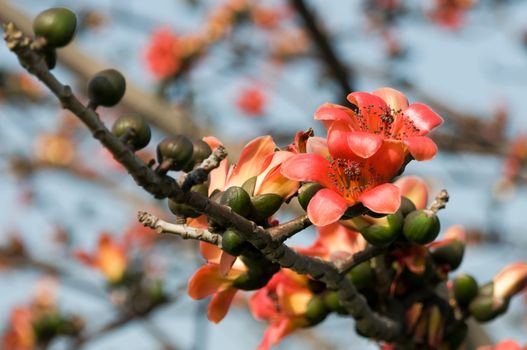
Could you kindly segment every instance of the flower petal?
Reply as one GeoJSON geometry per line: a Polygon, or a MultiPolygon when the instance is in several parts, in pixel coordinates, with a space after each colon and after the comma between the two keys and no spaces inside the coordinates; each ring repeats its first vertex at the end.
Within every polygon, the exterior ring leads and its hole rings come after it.
{"type": "Polygon", "coordinates": [[[427,203],[428,199],[428,192],[426,183],[420,178],[416,176],[405,176],[395,181],[394,184],[401,189],[401,195],[408,198],[413,202],[417,209],[424,209],[427,203]]]}
{"type": "Polygon", "coordinates": [[[422,136],[416,136],[414,137],[408,137],[404,139],[404,142],[407,146],[410,153],[415,160],[419,161],[430,160],[436,155],[437,151],[437,147],[435,143],[430,138],[422,136]]]}
{"type": "Polygon", "coordinates": [[[234,297],[238,290],[235,288],[229,288],[225,290],[214,295],[209,303],[208,307],[208,311],[207,315],[209,320],[214,323],[218,323],[224,318],[228,311],[234,297]]]}
{"type": "Polygon", "coordinates": [[[362,158],[368,158],[374,155],[378,151],[381,146],[383,142],[382,137],[376,134],[371,133],[367,132],[350,132],[347,136],[347,142],[352,151],[357,155],[362,158]]]}
{"type": "Polygon", "coordinates": [[[224,277],[228,274],[237,258],[236,256],[233,256],[225,252],[222,252],[219,265],[219,271],[221,276],[224,277]]]}
{"type": "Polygon", "coordinates": [[[351,132],[351,131],[348,125],[342,122],[333,122],[328,129],[328,136],[327,140],[328,150],[330,155],[333,159],[340,158],[355,158],[357,157],[350,146],[348,142],[348,136],[351,132]]]}
{"type": "Polygon", "coordinates": [[[387,87],[383,87],[373,92],[374,95],[381,97],[392,110],[393,111],[402,111],[408,107],[408,100],[405,95],[401,92],[395,89],[387,87]]]}
{"type": "Polygon", "coordinates": [[[334,104],[325,103],[316,110],[314,117],[315,120],[323,121],[341,121],[347,123],[353,118],[354,112],[350,109],[346,107],[334,104]]]}
{"type": "Polygon", "coordinates": [[[272,193],[278,194],[284,198],[288,198],[294,194],[298,188],[299,183],[284,177],[280,170],[281,165],[288,159],[295,155],[291,152],[283,151],[278,151],[270,155],[272,159],[266,169],[261,174],[257,176],[254,192],[255,195],[259,194],[272,193]]]}
{"type": "Polygon", "coordinates": [[[301,154],[295,155],[282,164],[281,169],[281,173],[286,177],[292,180],[299,181],[306,181],[317,182],[327,187],[332,187],[332,183],[328,176],[327,172],[330,164],[328,160],[322,156],[317,154],[311,154],[307,153],[305,154],[301,154]]]}
{"type": "Polygon", "coordinates": [[[493,280],[494,284],[494,288],[493,295],[499,298],[509,298],[518,293],[527,287],[527,263],[523,262],[516,262],[518,263],[509,264],[496,275],[493,280]]]}
{"type": "Polygon", "coordinates": [[[355,118],[352,129],[356,131],[361,131],[365,130],[365,125],[368,130],[379,130],[381,123],[381,116],[391,112],[389,107],[385,101],[381,97],[365,92],[354,92],[347,96],[348,101],[358,107],[360,112],[360,118],[355,118]],[[362,124],[358,122],[362,120],[362,124]]]}
{"type": "Polygon", "coordinates": [[[228,180],[228,186],[240,186],[248,179],[259,174],[267,165],[265,161],[269,161],[268,156],[274,152],[277,147],[270,136],[262,136],[250,141],[244,148],[237,163],[228,180]]]}
{"type": "Polygon", "coordinates": [[[218,247],[215,245],[208,243],[199,241],[199,246],[200,252],[204,259],[208,262],[219,264],[221,256],[223,251],[218,247]]]}
{"type": "Polygon", "coordinates": [[[278,344],[281,340],[283,338],[292,332],[296,327],[291,319],[287,318],[282,318],[276,321],[275,321],[269,325],[263,336],[262,341],[256,350],[268,350],[274,345],[278,344]]]}
{"type": "Polygon", "coordinates": [[[307,208],[307,213],[310,220],[315,226],[323,226],[328,225],[340,219],[350,204],[342,196],[330,189],[322,189],[316,193],[310,201],[307,208]]]}
{"type": "Polygon", "coordinates": [[[377,186],[370,190],[362,194],[359,199],[363,204],[367,208],[377,213],[388,214],[395,213],[400,206],[401,198],[401,193],[400,189],[396,186],[390,183],[387,183],[377,186]]]}
{"type": "Polygon", "coordinates": [[[219,270],[219,265],[215,264],[208,264],[199,268],[191,278],[188,284],[188,293],[191,298],[196,299],[202,299],[210,295],[224,290],[230,286],[232,282],[232,280],[226,277],[221,277],[219,270]]]}
{"type": "Polygon", "coordinates": [[[324,157],[325,158],[330,158],[330,156],[327,141],[326,139],[321,137],[313,136],[308,139],[306,145],[306,152],[309,153],[313,153],[318,154],[324,157]]]}
{"type": "Polygon", "coordinates": [[[209,196],[216,190],[224,190],[227,179],[228,167],[228,159],[223,159],[218,167],[212,170],[209,174],[209,196]]]}
{"type": "Polygon", "coordinates": [[[403,111],[404,115],[411,120],[416,128],[419,129],[419,135],[425,135],[433,129],[443,123],[443,119],[426,105],[419,103],[413,103],[408,108],[403,111]]]}

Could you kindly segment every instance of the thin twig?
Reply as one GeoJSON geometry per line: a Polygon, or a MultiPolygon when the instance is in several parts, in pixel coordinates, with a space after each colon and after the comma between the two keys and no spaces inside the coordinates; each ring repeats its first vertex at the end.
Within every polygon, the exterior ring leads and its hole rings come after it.
{"type": "Polygon", "coordinates": [[[218,146],[207,159],[206,159],[196,168],[184,176],[178,181],[180,185],[182,191],[187,191],[193,186],[204,182],[208,179],[208,175],[211,171],[219,166],[221,161],[227,157],[227,152],[223,146],[218,146]]]}
{"type": "Polygon", "coordinates": [[[363,262],[367,261],[385,252],[386,252],[386,248],[373,246],[369,246],[363,250],[352,255],[342,260],[334,261],[335,266],[338,268],[339,272],[343,274],[347,272],[363,262]]]}
{"type": "Polygon", "coordinates": [[[272,236],[275,241],[279,242],[283,242],[291,237],[297,233],[312,225],[312,224],[307,215],[303,215],[294,219],[279,225],[267,229],[267,232],[272,236]]]}
{"type": "Polygon", "coordinates": [[[185,224],[173,224],[160,219],[153,215],[143,211],[138,211],[138,221],[145,226],[156,230],[157,233],[165,233],[177,235],[184,239],[193,239],[209,243],[217,246],[221,244],[222,237],[220,234],[209,232],[209,231],[192,227],[185,224]]]}

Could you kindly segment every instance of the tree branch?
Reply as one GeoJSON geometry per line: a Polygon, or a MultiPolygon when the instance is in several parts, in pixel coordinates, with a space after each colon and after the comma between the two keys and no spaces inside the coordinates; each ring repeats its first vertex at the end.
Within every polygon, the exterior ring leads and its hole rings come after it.
{"type": "Polygon", "coordinates": [[[192,239],[201,241],[218,246],[221,244],[222,238],[220,234],[215,233],[205,230],[192,227],[185,224],[173,224],[160,219],[153,215],[143,211],[138,211],[138,221],[145,226],[156,230],[157,233],[165,233],[177,235],[184,239],[192,239]]]}
{"type": "Polygon", "coordinates": [[[369,246],[363,250],[352,255],[344,259],[333,262],[341,274],[344,274],[358,265],[373,258],[386,252],[386,248],[382,247],[369,246]]]}
{"type": "Polygon", "coordinates": [[[313,278],[325,283],[330,289],[338,291],[342,306],[367,329],[364,335],[381,340],[393,340],[401,334],[403,328],[401,324],[389,318],[382,316],[371,309],[366,300],[356,289],[350,280],[341,275],[334,265],[317,258],[305,256],[278,242],[263,228],[235,213],[228,207],[219,204],[196,192],[184,192],[174,179],[168,176],[158,174],[141,160],[124,144],[107,129],[95,111],[87,108],[74,96],[69,86],[62,85],[48,69],[42,57],[30,49],[31,39],[25,36],[11,24],[5,26],[4,37],[8,46],[18,57],[23,67],[36,76],[58,97],[63,107],[73,112],[91,131],[94,137],[101,142],[128,171],[138,184],[157,198],[172,198],[177,202],[187,204],[197,211],[206,215],[222,226],[234,228],[239,235],[261,251],[267,259],[285,268],[289,268],[300,274],[309,275],[313,278]]]}
{"type": "Polygon", "coordinates": [[[312,224],[307,215],[303,215],[294,219],[279,225],[267,229],[268,234],[271,235],[276,242],[283,242],[297,233],[312,225],[312,224]]]}

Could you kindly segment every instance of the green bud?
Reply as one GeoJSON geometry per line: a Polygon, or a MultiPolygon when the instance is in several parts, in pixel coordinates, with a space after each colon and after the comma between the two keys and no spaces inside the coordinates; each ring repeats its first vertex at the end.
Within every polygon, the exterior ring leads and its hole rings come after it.
{"type": "Polygon", "coordinates": [[[262,194],[251,198],[251,201],[253,208],[251,216],[255,221],[260,222],[264,221],[272,215],[279,209],[283,202],[283,198],[279,195],[271,193],[266,194],[262,194]]]}
{"type": "Polygon", "coordinates": [[[401,204],[399,210],[404,217],[405,217],[410,213],[417,210],[415,205],[411,200],[406,197],[402,196],[401,199],[401,204]]]}
{"type": "Polygon", "coordinates": [[[228,206],[232,209],[232,211],[244,217],[248,216],[252,209],[251,199],[247,193],[243,188],[237,186],[233,186],[224,191],[222,195],[220,200],[220,204],[228,206]]]}
{"type": "Polygon", "coordinates": [[[332,291],[330,291],[324,295],[324,303],[326,307],[329,311],[336,312],[340,314],[346,314],[346,311],[341,304],[338,292],[332,291]]]}
{"type": "Polygon", "coordinates": [[[91,104],[109,107],[116,105],[121,100],[125,93],[126,89],[126,81],[123,75],[118,71],[114,69],[107,69],[96,74],[88,81],[88,94],[91,104]]]}
{"type": "Polygon", "coordinates": [[[178,216],[185,217],[196,218],[200,216],[201,214],[188,205],[183,203],[179,203],[175,201],[171,198],[169,198],[168,201],[168,206],[170,210],[173,214],[178,216]]]}
{"type": "Polygon", "coordinates": [[[510,299],[495,298],[491,296],[478,295],[469,305],[469,312],[477,321],[481,322],[485,322],[489,321],[502,314],[507,310],[509,303],[510,299]]]}
{"type": "Polygon", "coordinates": [[[433,248],[431,252],[433,259],[438,265],[449,265],[452,271],[459,267],[462,261],[464,254],[464,248],[465,246],[463,242],[457,240],[453,240],[447,244],[433,248]]]}
{"type": "Polygon", "coordinates": [[[403,216],[400,212],[386,216],[386,222],[383,224],[375,224],[362,228],[360,232],[366,240],[371,244],[375,246],[384,246],[388,245],[394,241],[399,235],[403,224],[403,216]]]}
{"type": "Polygon", "coordinates": [[[66,8],[51,8],[40,13],[33,21],[33,29],[36,35],[45,38],[47,43],[51,47],[62,47],[67,45],[73,38],[75,34],[77,22],[76,15],[70,10],[66,8]]]}
{"type": "Polygon", "coordinates": [[[242,184],[242,188],[252,197],[254,195],[255,185],[256,187],[257,176],[253,176],[247,180],[242,184]]]}
{"type": "Polygon", "coordinates": [[[222,238],[221,249],[233,256],[238,256],[243,253],[244,250],[248,247],[249,243],[242,239],[233,229],[228,229],[223,233],[222,238]]]}
{"type": "Polygon", "coordinates": [[[157,147],[157,159],[160,164],[167,160],[171,160],[172,162],[170,169],[173,170],[181,170],[186,163],[191,159],[193,152],[193,145],[191,141],[186,137],[182,135],[177,135],[175,136],[167,137],[161,141],[157,147]]]}
{"type": "Polygon", "coordinates": [[[315,295],[308,303],[305,315],[308,321],[310,326],[316,325],[321,322],[327,317],[328,311],[324,302],[323,299],[315,295]]]}
{"type": "Polygon", "coordinates": [[[212,154],[212,151],[210,147],[205,141],[201,140],[196,140],[192,142],[193,144],[193,150],[192,159],[195,163],[199,163],[206,159],[207,158],[212,154]]]}
{"type": "Polygon", "coordinates": [[[369,286],[373,280],[374,274],[369,261],[365,261],[351,269],[346,275],[351,279],[352,283],[356,286],[357,289],[361,289],[365,288],[369,286]]]}
{"type": "Polygon", "coordinates": [[[299,188],[298,193],[298,200],[303,209],[306,210],[309,203],[312,198],[317,192],[323,188],[323,186],[317,183],[305,183],[299,188]]]}
{"type": "Polygon", "coordinates": [[[434,212],[427,210],[418,210],[412,212],[406,216],[405,221],[404,219],[403,233],[408,240],[418,244],[426,244],[431,242],[438,236],[440,229],[440,223],[438,217],[434,212]]]}
{"type": "Polygon", "coordinates": [[[476,280],[471,276],[467,274],[461,274],[456,277],[453,282],[453,290],[455,298],[459,305],[463,306],[467,305],[477,296],[478,292],[478,285],[476,280]]]}
{"type": "Polygon", "coordinates": [[[149,142],[151,138],[151,131],[149,126],[144,119],[140,116],[133,114],[128,114],[119,117],[115,122],[112,127],[112,133],[117,137],[123,137],[126,133],[133,132],[127,140],[134,150],[138,150],[144,148],[149,142]]]}

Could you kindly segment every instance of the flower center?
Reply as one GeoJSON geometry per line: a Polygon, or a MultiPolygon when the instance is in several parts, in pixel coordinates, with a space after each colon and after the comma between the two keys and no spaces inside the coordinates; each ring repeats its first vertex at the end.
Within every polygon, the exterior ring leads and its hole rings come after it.
{"type": "Polygon", "coordinates": [[[356,113],[357,130],[368,132],[381,135],[386,138],[400,140],[410,136],[415,136],[419,135],[420,131],[410,119],[404,114],[402,110],[387,109],[383,109],[373,105],[369,105],[363,108],[362,112],[356,113]]]}
{"type": "Polygon", "coordinates": [[[378,180],[378,178],[373,167],[368,167],[366,162],[360,162],[355,160],[342,158],[336,158],[331,161],[328,167],[328,175],[336,190],[345,198],[351,202],[357,202],[361,194],[374,183],[378,180]]]}

